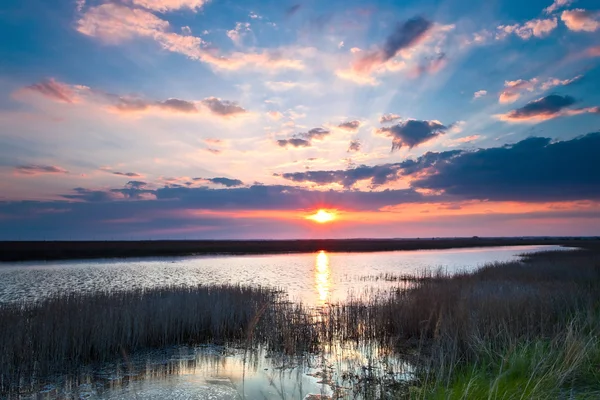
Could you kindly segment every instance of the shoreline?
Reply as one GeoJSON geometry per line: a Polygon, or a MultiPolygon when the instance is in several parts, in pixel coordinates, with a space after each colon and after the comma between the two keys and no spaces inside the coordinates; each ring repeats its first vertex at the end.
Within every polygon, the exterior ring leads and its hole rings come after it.
{"type": "Polygon", "coordinates": [[[376,252],[422,250],[435,250],[511,246],[558,245],[567,247],[596,248],[600,245],[600,238],[479,238],[399,239],[325,239],[303,240],[158,240],[134,241],[0,241],[0,262],[42,261],[61,260],[121,258],[135,258],[169,256],[236,255],[286,254],[312,253],[324,250],[331,253],[342,252],[376,252]]]}

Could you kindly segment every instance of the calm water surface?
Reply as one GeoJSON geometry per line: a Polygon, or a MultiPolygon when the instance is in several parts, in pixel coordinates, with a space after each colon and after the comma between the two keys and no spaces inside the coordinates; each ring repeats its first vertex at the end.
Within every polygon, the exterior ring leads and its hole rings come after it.
{"type": "Polygon", "coordinates": [[[516,246],[510,247],[383,252],[373,253],[326,253],[288,254],[249,256],[217,256],[65,261],[14,263],[0,263],[0,302],[13,302],[38,300],[47,296],[72,292],[92,292],[100,290],[116,290],[159,287],[171,285],[188,285],[228,283],[269,286],[281,288],[289,294],[291,300],[303,302],[310,305],[320,305],[326,302],[343,301],[350,294],[359,296],[375,289],[385,289],[395,284],[375,279],[383,274],[405,275],[441,268],[451,273],[464,270],[473,270],[489,262],[515,260],[521,253],[545,250],[564,249],[557,246],[516,246]]]}

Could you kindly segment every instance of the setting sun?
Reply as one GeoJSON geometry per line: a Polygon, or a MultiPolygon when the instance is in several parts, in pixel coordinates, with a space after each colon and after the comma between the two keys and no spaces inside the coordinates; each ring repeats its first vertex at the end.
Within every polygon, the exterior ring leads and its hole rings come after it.
{"type": "Polygon", "coordinates": [[[321,209],[314,214],[307,216],[306,219],[312,220],[319,223],[325,223],[333,221],[336,217],[336,213],[334,212],[329,211],[321,209]]]}

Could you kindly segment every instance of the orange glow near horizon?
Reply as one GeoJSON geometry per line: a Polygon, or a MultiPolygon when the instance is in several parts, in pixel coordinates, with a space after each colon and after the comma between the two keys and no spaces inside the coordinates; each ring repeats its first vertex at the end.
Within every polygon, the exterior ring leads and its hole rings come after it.
{"type": "Polygon", "coordinates": [[[330,222],[336,219],[337,213],[335,212],[322,209],[320,209],[315,213],[306,217],[306,219],[308,219],[322,224],[325,223],[330,222]]]}

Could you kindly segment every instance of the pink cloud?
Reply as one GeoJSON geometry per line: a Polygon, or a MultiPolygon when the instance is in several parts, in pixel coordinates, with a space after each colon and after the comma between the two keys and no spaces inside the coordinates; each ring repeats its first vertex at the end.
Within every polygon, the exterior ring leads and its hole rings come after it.
{"type": "Polygon", "coordinates": [[[476,99],[486,96],[488,92],[485,90],[480,90],[476,92],[475,91],[473,98],[476,99]]]}
{"type": "Polygon", "coordinates": [[[562,12],[561,19],[570,30],[575,31],[579,31],[594,32],[600,28],[600,12],[593,12],[582,9],[576,9],[572,10],[567,10],[562,12]]]}
{"type": "Polygon", "coordinates": [[[75,103],[78,99],[76,93],[70,85],[59,82],[51,78],[50,78],[41,82],[31,85],[20,90],[15,93],[17,95],[27,92],[31,92],[42,95],[57,102],[68,103],[75,103]]]}
{"type": "Polygon", "coordinates": [[[536,19],[528,21],[521,25],[520,24],[508,25],[501,25],[497,27],[496,39],[503,39],[509,35],[514,34],[525,40],[529,39],[533,36],[541,38],[546,36],[557,27],[557,18],[551,18],[549,19],[536,19]]]}
{"type": "Polygon", "coordinates": [[[535,88],[535,83],[536,85],[538,81],[536,77],[528,81],[520,79],[513,81],[505,81],[505,89],[501,93],[499,98],[499,102],[503,104],[510,103],[515,101],[520,98],[522,92],[527,91],[533,92],[535,88]]]}
{"type": "Polygon", "coordinates": [[[545,14],[550,14],[559,9],[562,8],[566,7],[573,3],[574,0],[554,0],[554,1],[551,5],[544,9],[545,14]]]}
{"type": "Polygon", "coordinates": [[[221,55],[214,49],[209,49],[207,44],[201,38],[189,35],[183,35],[169,31],[170,27],[168,22],[147,11],[140,9],[133,9],[119,4],[107,3],[88,10],[77,23],[77,30],[84,35],[95,37],[108,44],[117,44],[137,38],[147,38],[155,41],[165,50],[184,55],[191,59],[207,63],[217,68],[229,70],[236,70],[246,67],[257,67],[270,70],[283,69],[304,69],[304,64],[298,57],[309,55],[310,51],[306,49],[281,49],[250,53],[235,52],[226,56],[221,55]]]}
{"type": "Polygon", "coordinates": [[[505,81],[505,88],[501,93],[499,97],[499,102],[503,104],[511,103],[519,99],[524,92],[545,91],[555,87],[568,85],[582,78],[582,74],[569,79],[563,80],[551,77],[542,82],[539,78],[533,78],[529,80],[523,80],[521,79],[513,81],[505,81]]]}
{"type": "Polygon", "coordinates": [[[33,175],[52,174],[68,174],[69,172],[61,167],[48,165],[40,165],[30,164],[28,165],[24,165],[18,166],[14,168],[16,173],[24,175],[30,175],[35,176],[33,175]]]}
{"type": "Polygon", "coordinates": [[[162,12],[166,12],[180,9],[185,8],[195,11],[203,7],[208,1],[206,0],[130,0],[133,4],[150,10],[162,12]]]}

